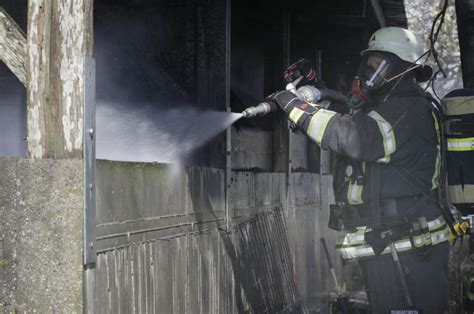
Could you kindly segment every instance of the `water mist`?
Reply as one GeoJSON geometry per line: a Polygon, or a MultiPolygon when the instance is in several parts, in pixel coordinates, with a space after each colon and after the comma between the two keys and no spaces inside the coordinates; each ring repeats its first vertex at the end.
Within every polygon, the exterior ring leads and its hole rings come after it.
{"type": "Polygon", "coordinates": [[[193,108],[187,108],[166,110],[157,108],[152,106],[130,107],[119,106],[104,102],[98,102],[96,117],[97,133],[97,158],[122,161],[145,162],[180,163],[192,152],[203,145],[223,131],[242,116],[241,114],[215,111],[203,111],[193,108]]]}

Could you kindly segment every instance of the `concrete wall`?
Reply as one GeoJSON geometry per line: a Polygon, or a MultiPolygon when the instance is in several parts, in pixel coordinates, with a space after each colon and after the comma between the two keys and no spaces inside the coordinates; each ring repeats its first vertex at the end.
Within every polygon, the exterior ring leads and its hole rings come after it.
{"type": "Polygon", "coordinates": [[[83,201],[82,175],[83,171],[82,160],[41,160],[6,158],[0,158],[0,168],[1,178],[0,185],[0,303],[6,312],[22,312],[35,310],[39,313],[66,312],[70,313],[82,311],[82,293],[83,289],[82,270],[82,233],[83,219],[82,215],[83,201]]]}
{"type": "MultiPolygon", "coordinates": [[[[319,246],[319,239],[324,233],[331,248],[335,235],[327,233],[327,210],[322,210],[319,189],[321,184],[319,174],[295,173],[290,177],[295,192],[291,193],[288,210],[286,205],[286,173],[274,173],[234,172],[232,177],[231,200],[233,215],[233,227],[228,234],[224,229],[224,170],[205,168],[179,168],[173,165],[113,162],[100,160],[97,165],[97,253],[95,292],[95,310],[100,313],[184,313],[239,313],[249,310],[260,312],[265,309],[274,312],[288,305],[302,310],[304,301],[307,307],[315,311],[319,309],[321,296],[331,288],[319,246]],[[283,211],[285,220],[279,215],[283,211]]],[[[328,194],[324,193],[323,207],[327,207],[328,194]]],[[[329,186],[330,178],[323,177],[325,187],[329,186]]]]}

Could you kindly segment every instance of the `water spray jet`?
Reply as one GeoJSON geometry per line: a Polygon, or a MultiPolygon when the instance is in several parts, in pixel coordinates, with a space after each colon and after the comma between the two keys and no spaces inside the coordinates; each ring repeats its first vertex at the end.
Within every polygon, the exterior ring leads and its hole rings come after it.
{"type": "Polygon", "coordinates": [[[231,113],[220,111],[203,111],[190,107],[180,109],[164,110],[157,106],[128,106],[104,102],[100,102],[97,111],[97,158],[102,159],[137,162],[184,163],[184,164],[193,163],[193,153],[199,148],[206,144],[243,116],[241,113],[231,113]]]}

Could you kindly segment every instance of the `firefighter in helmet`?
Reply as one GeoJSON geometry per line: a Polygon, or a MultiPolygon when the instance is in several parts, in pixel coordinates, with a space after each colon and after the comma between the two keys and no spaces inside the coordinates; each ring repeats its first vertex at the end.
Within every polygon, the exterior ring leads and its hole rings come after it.
{"type": "Polygon", "coordinates": [[[394,311],[412,310],[427,313],[442,313],[447,306],[449,237],[449,229],[441,213],[437,192],[440,175],[440,152],[439,121],[434,113],[431,101],[419,87],[417,83],[428,79],[431,75],[431,68],[423,64],[423,44],[415,34],[408,30],[396,27],[381,28],[371,36],[366,50],[362,51],[360,66],[347,104],[352,110],[352,114],[343,114],[303,102],[288,91],[277,92],[269,98],[286,112],[293,123],[322,148],[330,150],[339,157],[338,170],[334,175],[334,188],[337,204],[331,207],[330,226],[342,230],[344,237],[337,248],[344,260],[348,262],[358,259],[363,271],[372,313],[390,313],[394,311]]]}

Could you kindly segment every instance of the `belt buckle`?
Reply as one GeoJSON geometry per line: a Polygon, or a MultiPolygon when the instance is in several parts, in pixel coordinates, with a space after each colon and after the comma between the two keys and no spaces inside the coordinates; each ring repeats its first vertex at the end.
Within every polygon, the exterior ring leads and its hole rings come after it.
{"type": "Polygon", "coordinates": [[[461,119],[450,119],[445,121],[445,133],[448,135],[461,135],[463,134],[459,132],[455,132],[455,126],[457,122],[461,122],[461,119]]]}

